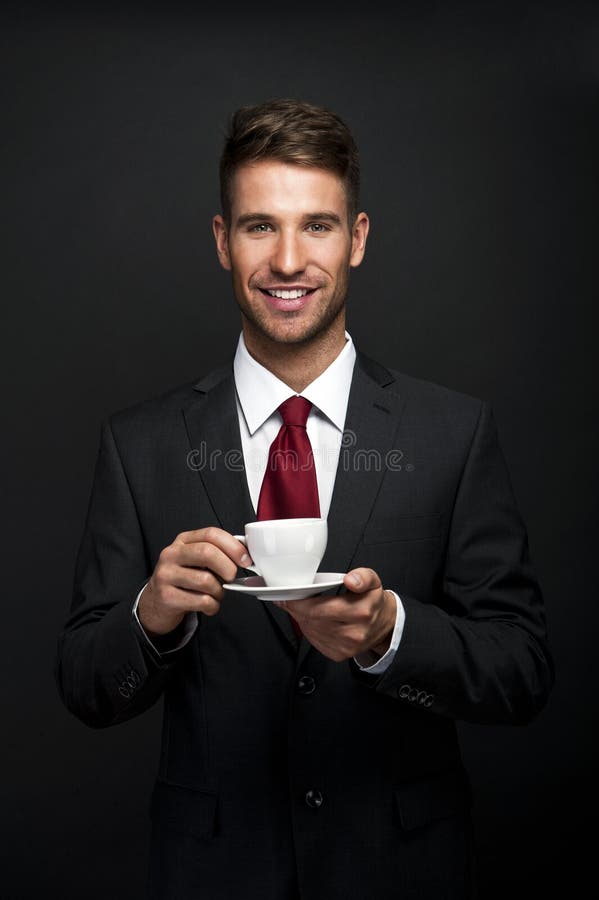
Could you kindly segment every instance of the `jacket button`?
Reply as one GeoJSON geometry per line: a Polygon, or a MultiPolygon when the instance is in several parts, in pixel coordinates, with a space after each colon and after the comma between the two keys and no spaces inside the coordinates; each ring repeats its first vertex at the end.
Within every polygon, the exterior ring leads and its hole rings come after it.
{"type": "Polygon", "coordinates": [[[415,688],[411,688],[413,689],[409,692],[408,699],[410,702],[414,702],[418,696],[418,692],[415,688]]]}
{"type": "Polygon", "coordinates": [[[314,678],[308,675],[304,675],[299,678],[297,685],[298,692],[303,695],[309,695],[313,693],[316,688],[316,684],[314,678]]]}
{"type": "Polygon", "coordinates": [[[433,703],[435,698],[433,694],[429,694],[424,701],[424,704],[423,704],[426,708],[430,707],[433,703]]]}
{"type": "Polygon", "coordinates": [[[317,809],[321,807],[324,801],[324,799],[320,791],[311,789],[307,792],[305,796],[305,802],[310,808],[317,809]]]}
{"type": "Polygon", "coordinates": [[[417,703],[420,705],[424,705],[425,702],[428,695],[427,695],[425,691],[420,691],[417,696],[417,703]]]}
{"type": "Polygon", "coordinates": [[[398,696],[402,699],[406,699],[411,691],[411,686],[404,683],[398,690],[398,696]]]}

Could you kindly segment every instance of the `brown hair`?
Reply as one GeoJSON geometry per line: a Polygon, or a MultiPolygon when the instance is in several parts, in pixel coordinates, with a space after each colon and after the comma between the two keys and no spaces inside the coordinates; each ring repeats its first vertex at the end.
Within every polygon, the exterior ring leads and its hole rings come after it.
{"type": "Polygon", "coordinates": [[[343,181],[346,193],[350,228],[357,214],[359,202],[360,172],[357,146],[349,129],[339,116],[328,109],[292,99],[274,99],[260,105],[239,108],[232,116],[220,161],[220,186],[222,210],[226,222],[230,223],[231,205],[231,182],[236,169],[243,164],[271,159],[295,165],[316,167],[332,172],[343,181]]]}

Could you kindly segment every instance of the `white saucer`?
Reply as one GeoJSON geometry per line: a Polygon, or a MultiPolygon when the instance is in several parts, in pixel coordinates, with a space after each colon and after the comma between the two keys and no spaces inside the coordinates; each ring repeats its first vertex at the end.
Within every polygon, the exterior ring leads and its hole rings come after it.
{"type": "Polygon", "coordinates": [[[237,579],[233,582],[223,584],[224,589],[254,596],[261,600],[276,601],[301,599],[324,591],[342,585],[344,573],[320,573],[316,574],[313,584],[307,585],[296,585],[287,587],[283,586],[271,587],[266,586],[263,578],[256,575],[237,579]]]}

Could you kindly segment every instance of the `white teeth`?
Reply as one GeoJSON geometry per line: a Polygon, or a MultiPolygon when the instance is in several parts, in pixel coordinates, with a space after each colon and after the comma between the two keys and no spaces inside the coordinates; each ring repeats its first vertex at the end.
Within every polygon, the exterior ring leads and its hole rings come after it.
{"type": "Polygon", "coordinates": [[[308,291],[305,289],[300,289],[298,290],[292,290],[288,291],[284,290],[268,290],[268,292],[271,296],[286,300],[293,299],[298,299],[306,295],[308,291]]]}

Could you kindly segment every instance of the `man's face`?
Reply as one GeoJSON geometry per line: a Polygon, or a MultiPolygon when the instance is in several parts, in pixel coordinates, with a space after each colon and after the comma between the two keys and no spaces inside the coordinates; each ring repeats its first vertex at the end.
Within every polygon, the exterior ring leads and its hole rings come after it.
{"type": "Polygon", "coordinates": [[[294,344],[306,342],[330,328],[340,317],[343,324],[350,268],[359,265],[363,257],[368,229],[368,217],[360,212],[350,230],[346,198],[342,181],[327,170],[297,166],[275,161],[262,161],[240,167],[235,174],[232,186],[231,222],[228,229],[221,216],[216,216],[213,225],[219,259],[223,267],[231,271],[235,296],[243,316],[244,329],[279,343],[294,344]]]}

